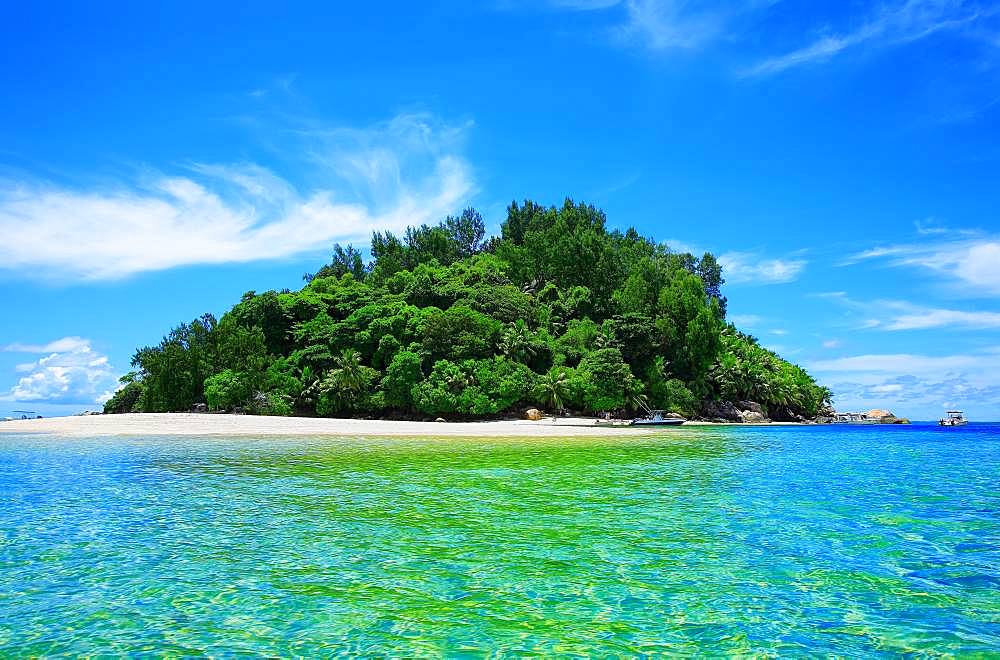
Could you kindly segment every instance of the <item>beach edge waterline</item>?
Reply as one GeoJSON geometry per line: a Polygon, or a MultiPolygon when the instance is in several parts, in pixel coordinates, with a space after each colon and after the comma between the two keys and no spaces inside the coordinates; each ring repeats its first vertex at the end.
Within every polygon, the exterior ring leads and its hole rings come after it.
{"type": "MultiPolygon", "coordinates": [[[[0,434],[46,434],[80,436],[111,435],[206,436],[210,435],[303,436],[437,436],[492,437],[533,436],[596,437],[613,435],[632,436],[652,434],[650,429],[624,426],[587,426],[560,419],[459,422],[439,422],[293,417],[279,417],[221,414],[179,413],[132,413],[117,415],[94,415],[8,421],[0,424],[0,434]]],[[[683,426],[717,426],[706,422],[687,422],[683,426]]],[[[765,425],[796,425],[774,423],[765,425]]],[[[745,424],[732,424],[736,426],[750,426],[745,424]]]]}

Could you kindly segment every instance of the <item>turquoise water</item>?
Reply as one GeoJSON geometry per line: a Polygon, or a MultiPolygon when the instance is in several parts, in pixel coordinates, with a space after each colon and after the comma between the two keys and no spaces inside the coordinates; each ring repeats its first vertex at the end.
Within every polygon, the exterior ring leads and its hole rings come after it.
{"type": "Polygon", "coordinates": [[[32,655],[121,652],[421,655],[739,653],[874,655],[908,653],[1000,654],[1000,427],[916,427],[674,428],[649,438],[471,440],[134,438],[65,438],[0,435],[0,655],[32,655]]]}

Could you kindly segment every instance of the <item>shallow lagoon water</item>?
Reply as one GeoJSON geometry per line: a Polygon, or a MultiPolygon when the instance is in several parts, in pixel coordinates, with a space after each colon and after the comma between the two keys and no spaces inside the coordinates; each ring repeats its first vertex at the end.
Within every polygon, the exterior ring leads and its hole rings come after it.
{"type": "Polygon", "coordinates": [[[671,429],[643,438],[503,439],[242,438],[0,436],[0,654],[11,655],[141,652],[406,655],[743,653],[870,655],[1000,653],[1000,426],[972,425],[957,430],[928,427],[772,427],[671,429]]]}

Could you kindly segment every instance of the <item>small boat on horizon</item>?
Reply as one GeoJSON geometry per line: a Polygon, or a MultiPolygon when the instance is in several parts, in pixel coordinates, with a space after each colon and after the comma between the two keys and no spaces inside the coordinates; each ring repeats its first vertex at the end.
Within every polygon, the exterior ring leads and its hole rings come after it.
{"type": "Polygon", "coordinates": [[[946,411],[947,417],[939,420],[939,426],[963,426],[968,424],[968,420],[964,416],[963,411],[956,410],[946,411]]]}

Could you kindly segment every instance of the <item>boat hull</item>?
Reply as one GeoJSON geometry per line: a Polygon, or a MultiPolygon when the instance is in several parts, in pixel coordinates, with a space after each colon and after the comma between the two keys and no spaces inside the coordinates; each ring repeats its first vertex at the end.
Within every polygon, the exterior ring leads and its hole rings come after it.
{"type": "Polygon", "coordinates": [[[675,426],[682,425],[686,420],[682,419],[668,418],[670,419],[653,420],[637,419],[632,421],[632,426],[675,426]]]}

